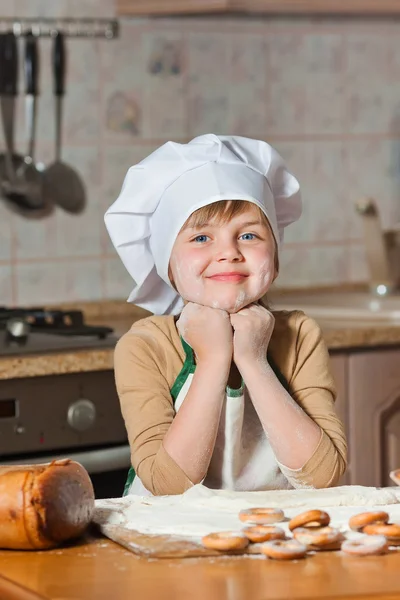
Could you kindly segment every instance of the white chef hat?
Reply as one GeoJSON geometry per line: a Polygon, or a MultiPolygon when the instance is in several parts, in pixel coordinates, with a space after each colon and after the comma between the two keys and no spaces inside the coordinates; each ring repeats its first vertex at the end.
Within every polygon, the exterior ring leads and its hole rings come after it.
{"type": "Polygon", "coordinates": [[[105,214],[105,223],[112,242],[135,284],[127,300],[156,314],[177,314],[182,310],[183,300],[172,286],[168,276],[168,266],[173,245],[182,226],[192,213],[202,207],[220,200],[246,200],[259,206],[269,220],[278,248],[283,240],[283,231],[285,227],[299,218],[301,213],[301,202],[298,180],[288,172],[280,155],[266,142],[235,136],[219,136],[208,134],[197,137],[186,144],[167,142],[139,163],[128,170],[119,196],[105,214]]]}

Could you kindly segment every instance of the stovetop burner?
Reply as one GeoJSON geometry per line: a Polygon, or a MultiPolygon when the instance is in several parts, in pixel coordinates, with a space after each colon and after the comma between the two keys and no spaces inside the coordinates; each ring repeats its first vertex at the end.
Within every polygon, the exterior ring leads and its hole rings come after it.
{"type": "Polygon", "coordinates": [[[117,338],[112,335],[113,329],[109,327],[89,325],[85,323],[83,312],[78,310],[63,311],[59,310],[46,310],[40,307],[24,308],[14,308],[0,307],[0,355],[53,351],[67,349],[109,346],[115,345],[117,338]]]}

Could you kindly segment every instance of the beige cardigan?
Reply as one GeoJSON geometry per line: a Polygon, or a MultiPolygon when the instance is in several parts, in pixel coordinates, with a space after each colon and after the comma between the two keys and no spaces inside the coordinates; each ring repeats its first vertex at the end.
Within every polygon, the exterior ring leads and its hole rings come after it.
{"type": "MultiPolygon", "coordinates": [[[[184,364],[185,354],[175,323],[176,316],[150,316],[134,323],[131,329],[121,338],[116,346],[114,360],[116,384],[131,449],[132,465],[146,488],[154,495],[181,494],[193,485],[186,475],[165,450],[162,441],[175,415],[170,391],[184,364]]],[[[282,472],[293,487],[310,487],[318,488],[334,486],[345,471],[347,448],[343,426],[335,412],[334,403],[336,391],[329,367],[329,356],[318,325],[301,311],[274,311],[275,325],[268,351],[274,363],[288,384],[290,395],[320,427],[322,431],[320,442],[313,455],[301,469],[295,470],[279,465],[282,472]]]]}

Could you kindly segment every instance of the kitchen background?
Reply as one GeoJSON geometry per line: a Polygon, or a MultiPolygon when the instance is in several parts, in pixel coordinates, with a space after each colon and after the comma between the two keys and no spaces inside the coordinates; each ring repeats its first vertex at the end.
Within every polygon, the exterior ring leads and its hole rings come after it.
{"type": "MultiPolygon", "coordinates": [[[[23,219],[0,204],[0,304],[19,305],[125,298],[131,289],[131,281],[109,241],[103,223],[104,211],[117,196],[127,168],[167,140],[185,141],[201,133],[228,133],[262,138],[276,146],[303,185],[304,214],[300,222],[288,228],[279,284],[285,287],[346,283],[366,281],[367,273],[359,219],[353,204],[364,195],[376,197],[386,229],[400,220],[400,22],[395,20],[341,19],[267,19],[259,17],[198,17],[194,18],[120,19],[120,37],[115,40],[66,39],[69,56],[65,106],[63,158],[77,169],[85,181],[88,199],[85,213],[71,216],[58,208],[53,215],[40,221],[23,219]]],[[[113,17],[116,13],[113,0],[0,0],[0,16],[33,17],[113,17]]],[[[37,158],[47,164],[53,157],[54,120],[50,62],[51,40],[40,39],[41,66],[37,158]]],[[[17,150],[26,150],[22,94],[18,106],[17,150]]]]}

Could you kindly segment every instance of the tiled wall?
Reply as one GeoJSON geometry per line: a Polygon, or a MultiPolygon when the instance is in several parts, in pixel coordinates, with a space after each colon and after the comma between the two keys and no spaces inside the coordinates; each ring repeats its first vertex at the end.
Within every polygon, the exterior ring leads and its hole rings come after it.
{"type": "MultiPolygon", "coordinates": [[[[360,234],[360,224],[353,207],[355,201],[366,194],[378,199],[386,228],[400,219],[400,23],[385,21],[335,20],[330,21],[205,18],[121,21],[121,37],[115,41],[69,40],[69,72],[65,109],[64,159],[79,170],[87,185],[88,205],[84,215],[71,216],[58,209],[54,215],[42,221],[25,220],[0,204],[0,305],[127,297],[132,284],[109,241],[103,225],[103,212],[118,194],[126,169],[168,139],[184,141],[204,132],[232,133],[263,138],[273,144],[284,156],[302,184],[305,208],[302,220],[288,229],[279,282],[283,285],[327,284],[365,280],[367,274],[360,234]]],[[[0,0],[0,15],[114,16],[114,0],[0,0]]],[[[42,66],[37,158],[47,163],[52,158],[54,129],[50,71],[50,42],[44,39],[41,43],[42,66]]],[[[19,105],[18,151],[25,151],[22,96],[19,105]]]]}

